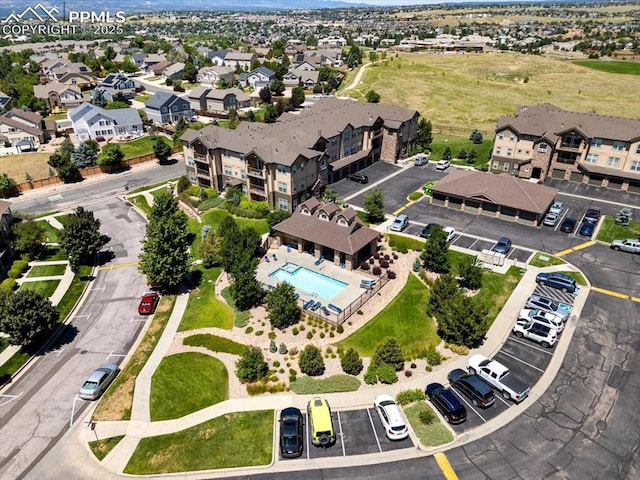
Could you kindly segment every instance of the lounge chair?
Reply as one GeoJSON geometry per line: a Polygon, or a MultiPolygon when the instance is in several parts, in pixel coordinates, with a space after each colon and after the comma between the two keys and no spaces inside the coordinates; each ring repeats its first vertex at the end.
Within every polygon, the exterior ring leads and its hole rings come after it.
{"type": "Polygon", "coordinates": [[[315,304],[315,300],[311,299],[309,300],[308,300],[303,304],[303,308],[306,309],[311,309],[311,307],[315,304]]]}
{"type": "Polygon", "coordinates": [[[328,308],[335,311],[338,314],[342,312],[342,309],[339,307],[333,304],[328,304],[328,308]]]}
{"type": "Polygon", "coordinates": [[[322,306],[321,302],[317,301],[310,307],[310,310],[314,311],[321,307],[322,306]]]}
{"type": "Polygon", "coordinates": [[[315,264],[316,266],[321,264],[322,263],[324,259],[323,255],[320,255],[318,259],[315,262],[315,264]]]}
{"type": "Polygon", "coordinates": [[[328,307],[323,306],[322,305],[321,310],[325,315],[329,315],[330,313],[330,311],[326,308],[328,307]]]}
{"type": "Polygon", "coordinates": [[[298,293],[294,293],[293,298],[295,300],[297,300],[299,298],[299,294],[298,293]]]}

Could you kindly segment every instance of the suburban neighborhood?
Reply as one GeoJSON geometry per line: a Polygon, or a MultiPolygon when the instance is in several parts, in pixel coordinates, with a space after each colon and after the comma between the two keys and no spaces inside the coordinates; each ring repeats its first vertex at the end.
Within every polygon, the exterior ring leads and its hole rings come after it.
{"type": "Polygon", "coordinates": [[[640,217],[640,33],[635,2],[597,3],[488,4],[289,8],[199,10],[120,6],[116,15],[109,1],[80,34],[35,34],[17,26],[79,28],[75,0],[56,6],[0,7],[4,34],[0,43],[0,477],[9,479],[106,478],[323,478],[338,472],[346,478],[467,478],[631,478],[637,469],[640,415],[628,408],[639,394],[640,217]]]}

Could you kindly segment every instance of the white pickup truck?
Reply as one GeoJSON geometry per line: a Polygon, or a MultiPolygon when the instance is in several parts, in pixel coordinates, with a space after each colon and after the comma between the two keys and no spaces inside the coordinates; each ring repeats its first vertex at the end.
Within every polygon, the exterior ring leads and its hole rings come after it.
{"type": "Polygon", "coordinates": [[[486,381],[501,393],[506,400],[510,399],[518,403],[525,399],[529,395],[530,388],[528,384],[510,373],[509,369],[499,362],[490,359],[481,354],[475,354],[468,359],[467,368],[471,374],[476,374],[486,381]]]}

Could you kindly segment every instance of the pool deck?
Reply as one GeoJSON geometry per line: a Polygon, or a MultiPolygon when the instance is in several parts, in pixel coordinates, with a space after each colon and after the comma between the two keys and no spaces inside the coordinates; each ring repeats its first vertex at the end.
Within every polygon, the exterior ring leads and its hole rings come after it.
{"type": "MultiPolygon", "coordinates": [[[[361,270],[353,271],[341,268],[326,260],[315,266],[317,258],[307,253],[300,253],[296,250],[287,251],[286,245],[276,248],[271,248],[267,253],[269,262],[262,258],[257,269],[257,278],[262,284],[276,286],[279,282],[269,275],[286,264],[293,263],[312,271],[346,283],[347,287],[338,293],[329,301],[317,296],[314,296],[309,292],[296,288],[296,292],[300,295],[299,301],[303,304],[308,300],[313,299],[320,302],[326,307],[330,303],[343,309],[363,294],[365,290],[360,287],[361,280],[369,280],[378,278],[372,275],[366,275],[361,270]],[[277,260],[272,259],[275,252],[277,260]]],[[[320,310],[315,310],[316,314],[321,315],[320,310]]],[[[336,313],[330,310],[332,316],[336,313]]]]}

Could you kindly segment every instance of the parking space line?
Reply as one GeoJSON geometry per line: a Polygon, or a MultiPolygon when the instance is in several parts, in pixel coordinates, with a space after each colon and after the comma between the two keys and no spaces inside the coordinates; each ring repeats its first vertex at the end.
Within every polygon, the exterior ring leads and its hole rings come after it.
{"type": "Polygon", "coordinates": [[[343,454],[343,456],[346,456],[346,454],[344,442],[344,436],[340,419],[340,413],[339,411],[335,413],[337,413],[337,417],[340,431],[340,434],[339,434],[341,442],[343,454]]]}
{"type": "Polygon", "coordinates": [[[306,419],[306,423],[305,427],[306,433],[306,446],[307,444],[306,453],[307,459],[310,459],[310,450],[311,444],[310,437],[309,418],[307,414],[306,419]]]}
{"type": "Polygon", "coordinates": [[[501,396],[503,395],[496,395],[493,397],[499,400],[505,405],[509,408],[511,407],[511,403],[510,403],[501,396]]]}
{"type": "Polygon", "coordinates": [[[623,299],[630,299],[629,295],[609,290],[598,287],[594,287],[592,286],[591,290],[600,293],[618,298],[623,299]]]}
{"type": "Polygon", "coordinates": [[[379,451],[382,452],[381,446],[379,441],[376,429],[372,418],[370,413],[370,409],[368,407],[367,409],[367,413],[369,417],[376,441],[379,451]]]}
{"type": "Polygon", "coordinates": [[[18,393],[20,394],[14,395],[8,394],[4,394],[0,395],[0,399],[5,398],[10,399],[1,403],[0,402],[0,407],[10,403],[18,399],[23,393],[23,392],[18,393]]]}
{"type": "Polygon", "coordinates": [[[503,354],[514,359],[515,360],[532,368],[542,373],[545,371],[529,363],[522,360],[515,356],[505,352],[501,350],[499,353],[503,354]]]}
{"type": "Polygon", "coordinates": [[[535,345],[531,344],[531,342],[523,341],[516,337],[517,338],[509,338],[513,341],[526,346],[534,350],[541,352],[550,356],[553,356],[553,352],[551,352],[542,348],[538,347],[535,345]]]}
{"type": "Polygon", "coordinates": [[[457,474],[456,474],[446,456],[443,452],[438,452],[433,455],[438,464],[446,480],[458,480],[457,474]]]}
{"type": "Polygon", "coordinates": [[[454,386],[450,386],[450,390],[451,389],[457,393],[458,398],[460,398],[472,411],[478,415],[485,424],[487,421],[474,407],[473,405],[466,400],[462,394],[456,390],[454,386]]]}

